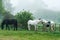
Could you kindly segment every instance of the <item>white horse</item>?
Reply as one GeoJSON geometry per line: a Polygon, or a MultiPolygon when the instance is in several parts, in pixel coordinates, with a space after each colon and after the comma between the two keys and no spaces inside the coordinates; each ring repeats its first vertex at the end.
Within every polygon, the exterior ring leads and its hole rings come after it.
{"type": "Polygon", "coordinates": [[[40,18],[39,20],[29,20],[28,23],[28,29],[29,31],[31,26],[29,25],[34,25],[36,31],[38,29],[37,24],[41,22],[40,18]]]}
{"type": "Polygon", "coordinates": [[[42,19],[42,23],[47,29],[46,25],[48,25],[48,22],[50,22],[50,24],[49,24],[52,32],[53,30],[54,32],[55,22],[53,21],[46,21],[48,20],[42,19]]]}

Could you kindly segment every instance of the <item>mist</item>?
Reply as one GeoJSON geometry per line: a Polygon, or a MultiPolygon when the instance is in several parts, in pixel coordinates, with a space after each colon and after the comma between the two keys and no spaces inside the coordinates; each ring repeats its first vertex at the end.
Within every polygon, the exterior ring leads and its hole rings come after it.
{"type": "Polygon", "coordinates": [[[31,12],[32,14],[33,12],[33,16],[36,18],[40,18],[48,20],[52,20],[58,23],[60,22],[60,7],[59,2],[60,4],[59,0],[52,0],[54,1],[50,0],[49,1],[47,0],[3,0],[3,5],[4,5],[6,10],[10,11],[13,15],[16,15],[18,11],[19,12],[23,10],[23,9],[31,12]]]}

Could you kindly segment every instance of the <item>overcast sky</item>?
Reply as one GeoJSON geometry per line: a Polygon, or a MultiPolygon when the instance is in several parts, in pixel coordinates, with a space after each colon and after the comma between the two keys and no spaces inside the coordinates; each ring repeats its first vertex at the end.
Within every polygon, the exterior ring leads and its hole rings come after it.
{"type": "Polygon", "coordinates": [[[23,9],[31,11],[34,13],[35,12],[39,9],[46,9],[54,11],[60,11],[60,0],[11,0],[10,2],[12,5],[15,12],[21,11],[23,9]]]}
{"type": "Polygon", "coordinates": [[[23,9],[28,10],[34,12],[38,9],[42,8],[46,5],[40,0],[11,0],[11,2],[14,8],[15,8],[15,12],[23,9]]]}
{"type": "MultiPolygon", "coordinates": [[[[55,12],[57,11],[57,12],[60,11],[60,0],[8,0],[8,3],[7,0],[4,0],[3,4],[4,3],[4,5],[6,5],[7,9],[11,9],[12,11],[11,12],[13,12],[13,15],[15,15],[16,12],[18,12],[22,10],[25,9],[25,10],[28,10],[35,14],[36,17],[39,17],[40,15],[42,16],[45,17],[46,15],[45,14],[47,12],[47,14],[49,14],[58,18],[58,19],[60,19],[59,16],[60,16],[60,14],[56,14],[55,12]],[[36,13],[38,12],[40,15],[37,16],[36,13]],[[10,8],[12,3],[12,8],[10,8]],[[45,9],[48,11],[45,11],[45,9]],[[52,13],[55,13],[52,15],[52,13]],[[59,16],[56,16],[56,15],[59,15],[59,16]],[[11,4],[9,4],[10,2],[11,4]],[[52,10],[53,12],[51,12],[52,10]],[[45,16],[43,16],[44,14],[45,16]],[[5,4],[5,3],[7,3],[5,4]],[[6,2],[5,1],[6,1],[6,2]],[[5,3],[4,2],[5,2],[5,3]],[[44,11],[43,10],[44,10],[44,11]],[[44,11],[45,11],[45,12],[44,11]],[[55,12],[54,11],[55,11],[55,12]],[[41,13],[41,14],[40,14],[41,13]],[[51,13],[51,14],[50,13],[51,13]],[[42,14],[42,15],[41,15],[42,14]],[[55,14],[55,15],[54,14],[55,14]]],[[[52,19],[57,19],[53,17],[52,19]]],[[[50,15],[49,17],[51,17],[50,15]]],[[[60,12],[59,12],[60,13],[60,12]]],[[[48,18],[47,18],[48,19],[48,18]]],[[[49,19],[50,19],[50,18],[49,19]]]]}

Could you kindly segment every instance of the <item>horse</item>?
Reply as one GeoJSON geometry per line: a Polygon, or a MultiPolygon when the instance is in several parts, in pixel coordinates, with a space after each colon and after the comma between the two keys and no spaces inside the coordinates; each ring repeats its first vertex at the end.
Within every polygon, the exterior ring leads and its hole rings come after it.
{"type": "Polygon", "coordinates": [[[42,21],[39,19],[35,20],[28,20],[27,25],[28,23],[28,29],[29,31],[32,24],[35,28],[35,30],[38,30],[37,24],[38,24],[42,21]]]}
{"type": "Polygon", "coordinates": [[[42,19],[42,23],[44,27],[45,30],[46,28],[50,27],[51,31],[54,31],[55,23],[54,21],[48,21],[44,19],[42,19]]]}
{"type": "Polygon", "coordinates": [[[3,30],[4,29],[4,25],[6,25],[6,29],[10,30],[9,25],[13,25],[14,26],[14,30],[17,30],[17,20],[15,19],[4,19],[1,24],[1,29],[3,30]]]}
{"type": "Polygon", "coordinates": [[[54,31],[55,23],[54,21],[50,21],[51,25],[51,31],[54,31]]]}

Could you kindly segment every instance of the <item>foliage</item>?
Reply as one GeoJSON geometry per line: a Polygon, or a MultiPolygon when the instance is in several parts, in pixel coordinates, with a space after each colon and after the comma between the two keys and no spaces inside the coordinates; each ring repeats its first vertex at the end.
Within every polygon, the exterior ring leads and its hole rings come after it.
{"type": "Polygon", "coordinates": [[[5,30],[0,30],[0,40],[60,40],[60,31],[59,33],[55,33],[51,32],[52,33],[46,32],[41,32],[29,31],[25,31],[27,30],[23,31],[15,31],[9,30],[11,31],[5,30]]]}
{"type": "Polygon", "coordinates": [[[33,14],[28,11],[19,11],[21,12],[17,13],[16,17],[19,23],[22,24],[23,28],[27,29],[27,24],[28,20],[33,20],[34,17],[31,15],[33,14]]]}
{"type": "Polygon", "coordinates": [[[5,11],[5,12],[4,14],[3,17],[4,15],[3,19],[11,19],[15,17],[10,13],[11,12],[5,11]]]}
{"type": "Polygon", "coordinates": [[[2,2],[2,0],[0,0],[0,14],[3,14],[5,10],[4,9],[2,2]]]}

